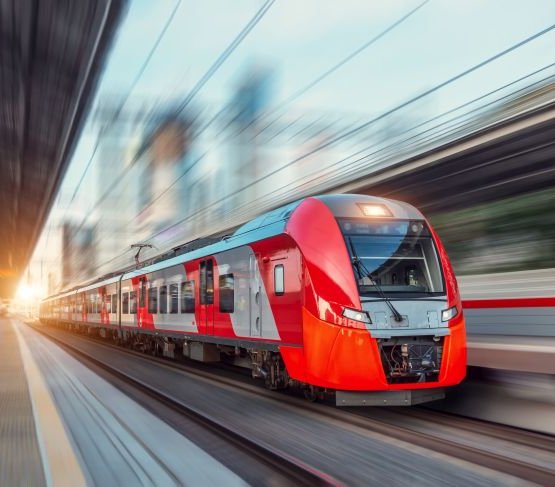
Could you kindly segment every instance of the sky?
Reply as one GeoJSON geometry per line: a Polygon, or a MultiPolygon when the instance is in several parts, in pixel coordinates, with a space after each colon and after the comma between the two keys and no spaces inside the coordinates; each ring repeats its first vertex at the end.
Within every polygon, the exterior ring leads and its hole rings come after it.
{"type": "MultiPolygon", "coordinates": [[[[360,0],[276,0],[254,28],[194,97],[193,106],[221,107],[228,102],[247,73],[259,68],[272,74],[267,108],[278,111],[345,114],[345,118],[370,119],[431,88],[555,23],[555,2],[551,0],[491,0],[485,1],[415,0],[378,1],[360,0]],[[290,102],[293,95],[411,11],[420,6],[411,16],[325,79],[290,102]]],[[[147,100],[183,99],[265,2],[261,0],[157,0],[132,0],[125,18],[117,35],[98,88],[97,101],[112,96],[131,106],[147,100]],[[175,14],[148,62],[147,57],[175,9],[175,14]]],[[[415,109],[431,117],[554,62],[555,35],[553,31],[434,93],[415,105],[415,109]]],[[[50,220],[42,235],[42,249],[54,244],[48,233],[56,219],[66,214],[81,216],[95,199],[90,184],[84,184],[70,208],[68,203],[91,155],[96,139],[95,125],[92,121],[86,127],[76,149],[50,220]]],[[[94,165],[87,176],[92,182],[94,165]]]]}
{"type": "MultiPolygon", "coordinates": [[[[555,4],[551,1],[466,1],[430,0],[408,19],[297,101],[300,106],[333,111],[337,110],[367,114],[378,112],[446,79],[552,24],[555,19],[555,4]]],[[[272,100],[276,105],[421,3],[423,1],[345,1],[311,0],[295,1],[277,0],[259,23],[198,95],[200,101],[216,103],[226,100],[235,87],[242,72],[252,64],[259,64],[274,71],[276,91],[272,100]]],[[[185,95],[263,3],[259,0],[207,1],[182,0],[172,22],[134,92],[138,96],[185,95]]],[[[138,0],[132,3],[113,50],[100,91],[121,93],[126,91],[176,3],[138,0]]],[[[492,64],[455,89],[449,96],[458,93],[463,96],[474,90],[493,88],[501,82],[553,61],[554,32],[492,64]]]]}
{"type": "MultiPolygon", "coordinates": [[[[406,101],[553,24],[555,20],[555,3],[551,0],[516,1],[512,0],[465,1],[435,0],[424,1],[312,0],[277,0],[250,33],[194,98],[194,105],[221,107],[228,101],[247,72],[256,66],[271,73],[271,93],[268,100],[269,108],[293,112],[344,113],[350,117],[371,118],[406,101]],[[416,12],[328,77],[287,104],[283,103],[343,59],[411,11],[420,6],[416,12]]],[[[133,0],[117,36],[106,66],[97,95],[98,101],[108,96],[126,100],[127,107],[148,100],[183,99],[207,70],[264,3],[260,0],[180,0],[133,0]],[[144,61],[175,9],[174,15],[149,61],[144,61]]],[[[431,117],[553,62],[555,30],[429,96],[414,107],[431,117]]],[[[93,129],[84,131],[59,198],[70,198],[93,148],[96,134],[93,129]]]]}

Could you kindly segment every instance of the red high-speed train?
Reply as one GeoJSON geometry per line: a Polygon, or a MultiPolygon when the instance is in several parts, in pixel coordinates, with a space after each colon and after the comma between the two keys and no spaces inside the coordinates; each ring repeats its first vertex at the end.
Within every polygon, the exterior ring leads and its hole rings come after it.
{"type": "Polygon", "coordinates": [[[409,204],[387,199],[356,195],[328,195],[306,198],[260,216],[239,228],[233,235],[201,247],[197,241],[183,247],[182,254],[81,286],[42,301],[40,320],[97,333],[172,357],[180,355],[207,362],[221,360],[251,368],[254,377],[263,377],[270,389],[298,385],[311,397],[335,391],[337,405],[412,404],[442,397],[442,387],[458,384],[465,377],[466,361],[465,325],[455,276],[441,241],[420,212],[409,204]]]}

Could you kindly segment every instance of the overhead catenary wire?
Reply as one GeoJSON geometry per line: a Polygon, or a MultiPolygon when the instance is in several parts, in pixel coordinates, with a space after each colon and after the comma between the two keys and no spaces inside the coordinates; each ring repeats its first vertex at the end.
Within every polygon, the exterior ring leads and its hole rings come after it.
{"type": "MultiPolygon", "coordinates": [[[[282,189],[292,186],[290,182],[286,185],[279,188],[276,188],[269,193],[265,193],[263,201],[253,201],[249,203],[245,203],[232,209],[233,216],[240,219],[244,214],[246,218],[252,209],[251,207],[261,208],[260,203],[262,203],[269,208],[278,204],[283,204],[290,200],[295,196],[299,196],[299,192],[302,186],[307,186],[322,177],[321,168],[316,172],[312,173],[313,178],[302,183],[300,187],[296,186],[290,191],[288,195],[279,194],[270,199],[267,198],[273,193],[279,193],[282,189]],[[271,203],[268,207],[267,203],[271,203]]],[[[491,91],[435,116],[405,130],[398,135],[412,132],[416,129],[462,109],[503,90],[551,68],[555,65],[555,63],[552,63],[525,75],[491,91]]],[[[427,129],[424,133],[443,126],[463,117],[466,117],[477,110],[481,110],[504,100],[513,97],[520,92],[525,93],[529,88],[535,84],[539,86],[553,78],[549,76],[534,83],[502,97],[494,100],[455,117],[434,127],[427,129]]],[[[398,148],[400,144],[406,144],[410,139],[420,136],[421,132],[402,141],[396,141],[389,145],[375,151],[374,153],[387,150],[389,148],[398,148]]],[[[338,161],[325,169],[327,175],[334,166],[372,147],[372,145],[366,149],[354,153],[349,156],[338,161]]],[[[200,216],[210,208],[206,207],[183,219],[179,223],[183,223],[195,216],[200,216]]],[[[99,268],[124,256],[126,252],[113,257],[108,261],[98,266],[99,268]]],[[[365,160],[372,154],[367,154],[352,162],[361,164],[365,160]]],[[[157,234],[153,238],[166,231],[176,225],[171,225],[163,229],[157,234]]],[[[310,174],[302,179],[311,178],[310,174]]],[[[158,199],[164,195],[159,194],[156,199],[158,199]]],[[[314,191],[315,187],[311,187],[310,191],[314,191]]],[[[221,216],[224,218],[229,215],[226,214],[221,216]]],[[[184,175],[183,174],[177,178],[179,179],[184,175]]]]}
{"type": "Polygon", "coordinates": [[[358,126],[334,137],[313,149],[272,171],[243,186],[237,190],[212,202],[207,206],[159,231],[150,238],[154,238],[178,225],[183,223],[192,217],[205,211],[211,206],[220,204],[227,200],[257,184],[280,172],[294,164],[318,152],[360,132],[363,129],[406,107],[452,83],[498,59],[546,34],[555,28],[554,24],[520,41],[492,56],[469,68],[410,99],[358,126]]]}
{"type": "Polygon", "coordinates": [[[341,60],[329,68],[306,85],[281,102],[279,109],[295,100],[341,68],[371,46],[391,32],[407,20],[428,3],[431,1],[429,0],[424,1],[399,18],[379,33],[353,51],[341,60]]]}
{"type": "MultiPolygon", "coordinates": [[[[320,145],[312,150],[291,161],[269,174],[267,174],[216,201],[211,203],[211,205],[219,203],[241,192],[293,164],[331,145],[355,135],[365,128],[378,120],[382,119],[394,112],[403,108],[472,72],[492,62],[552,30],[555,26],[553,25],[529,37],[472,67],[434,87],[371,120],[359,125],[348,131],[339,134],[325,143],[320,145]]],[[[208,207],[204,207],[180,221],[169,226],[151,237],[154,238],[160,234],[208,210],[208,207]]]]}
{"type": "MultiPolygon", "coordinates": [[[[348,180],[353,177],[356,177],[357,171],[361,169],[363,165],[368,164],[369,158],[383,152],[382,159],[388,155],[401,153],[402,147],[412,139],[418,138],[421,146],[423,142],[430,142],[441,137],[448,129],[453,134],[466,123],[462,122],[457,125],[449,127],[438,134],[434,132],[433,137],[423,141],[419,137],[425,133],[450,123],[463,117],[466,117],[477,110],[481,110],[514,96],[515,92],[455,117],[445,122],[411,136],[401,141],[395,140],[390,144],[368,153],[349,163],[348,168],[342,175],[342,179],[348,180]],[[390,149],[389,153],[385,152],[390,149]]],[[[318,189],[310,185],[319,179],[326,179],[334,174],[335,166],[344,163],[353,157],[373,147],[373,146],[354,153],[335,162],[324,168],[319,167],[316,171],[304,176],[304,179],[311,178],[305,181],[291,189],[291,183],[282,186],[265,193],[264,198],[264,203],[271,203],[272,201],[276,204],[289,201],[293,197],[298,197],[302,187],[306,186],[308,190],[312,192],[318,189]],[[281,190],[290,189],[287,193],[280,193],[281,190]],[[269,198],[271,194],[277,194],[271,198],[269,198]]],[[[484,97],[493,94],[500,89],[496,89],[471,101],[403,131],[399,135],[411,132],[415,129],[430,122],[477,101],[484,97]]],[[[526,76],[506,85],[505,88],[515,83],[540,72],[552,66],[553,65],[549,65],[526,76]]],[[[240,208],[234,208],[234,215],[240,215],[240,208]]],[[[545,82],[554,78],[550,76],[538,82],[539,83],[545,82]]],[[[515,93],[526,92],[526,87],[515,93]]],[[[248,213],[249,209],[245,208],[242,213],[248,213]]],[[[329,190],[329,188],[319,188],[324,191],[329,190]]],[[[253,202],[253,206],[256,206],[257,202],[253,202]]],[[[441,142],[446,142],[443,138],[441,142]]]]}
{"type": "MultiPolygon", "coordinates": [[[[305,86],[280,103],[279,107],[263,115],[265,119],[276,113],[281,111],[287,105],[315,86],[349,62],[400,25],[419,10],[431,0],[426,0],[415,7],[387,27],[379,33],[350,53],[340,61],[330,67],[305,86]]],[[[225,140],[232,138],[243,132],[258,122],[263,116],[259,116],[250,121],[249,123],[242,127],[236,132],[231,134],[225,140]]],[[[268,124],[271,125],[284,114],[283,113],[268,124]]],[[[223,128],[226,130],[233,120],[232,120],[223,128]]],[[[294,120],[291,124],[295,123],[294,120]]]]}
{"type": "MultiPolygon", "coordinates": [[[[267,0],[242,30],[216,60],[199,80],[178,107],[176,111],[180,113],[185,109],[200,90],[244,39],[262,18],[271,7],[275,0],[267,0]]],[[[336,64],[332,66],[303,88],[287,99],[284,103],[287,104],[297,98],[343,66],[397,27],[410,17],[431,0],[425,0],[405,14],[375,36],[352,52],[336,64]]],[[[214,121],[217,117],[225,111],[225,106],[204,126],[202,130],[207,129],[214,121]]],[[[89,162],[90,164],[98,147],[98,141],[93,153],[89,162]]]]}
{"type": "Polygon", "coordinates": [[[266,0],[265,2],[255,14],[252,18],[214,62],[199,80],[180,104],[177,109],[177,113],[181,113],[189,104],[207,82],[217,71],[260,21],[265,15],[275,2],[275,0],[266,0]]]}
{"type": "MultiPolygon", "coordinates": [[[[417,125],[405,130],[401,134],[425,125],[463,108],[503,90],[524,80],[549,69],[555,66],[555,62],[545,66],[523,76],[475,98],[449,110],[441,113],[421,122],[417,125]]],[[[310,137],[317,135],[324,131],[328,130],[336,121],[318,128],[318,131],[310,134],[310,137]]],[[[266,126],[253,135],[251,139],[253,140],[262,135],[262,133],[266,130],[266,126]]],[[[291,139],[296,137],[306,129],[303,127],[300,131],[290,136],[291,139]]],[[[367,147],[357,152],[360,153],[368,149],[371,147],[367,147]]],[[[481,107],[474,109],[477,110],[481,108],[481,107]]],[[[545,80],[549,78],[544,78],[545,80]]],[[[357,153],[352,154],[356,155],[357,153]]]]}
{"type": "Polygon", "coordinates": [[[102,137],[103,130],[112,125],[117,119],[135,88],[145,72],[160,44],[167,32],[174,19],[177,12],[183,0],[177,0],[172,10],[166,20],[161,30],[155,40],[141,66],[135,76],[126,94],[113,113],[109,122],[102,128],[101,128],[91,154],[83,172],[73,192],[62,219],[65,220],[67,213],[77,194],[91,166],[99,147],[102,137]]]}
{"type": "MultiPolygon", "coordinates": [[[[325,191],[329,189],[321,184],[317,187],[311,185],[318,179],[327,179],[326,174],[332,170],[332,166],[336,165],[342,161],[338,161],[326,169],[326,173],[321,173],[322,170],[312,173],[313,178],[303,182],[300,186],[297,185],[286,194],[279,194],[271,198],[267,198],[273,193],[277,193],[286,187],[290,187],[290,185],[275,189],[269,193],[265,193],[263,198],[252,201],[248,204],[243,204],[238,207],[234,207],[232,211],[235,223],[240,223],[240,221],[252,216],[252,206],[262,211],[270,209],[280,204],[284,204],[297,198],[320,191],[325,191]],[[301,189],[306,186],[306,189],[301,189]]],[[[456,108],[442,114],[434,119],[475,102],[480,99],[524,79],[540,72],[551,66],[547,66],[530,74],[512,82],[487,94],[465,103],[456,108]]],[[[498,99],[491,103],[499,102],[506,98],[526,89],[525,88],[498,99]]],[[[125,254],[120,254],[107,262],[99,266],[100,267],[123,257],[125,254]]],[[[369,156],[367,155],[358,159],[359,162],[363,160],[369,156]]],[[[547,77],[537,83],[551,79],[551,77],[547,77]]],[[[221,215],[221,218],[225,218],[230,215],[229,214],[221,215]]],[[[475,110],[460,115],[466,116],[475,110]]],[[[492,103],[480,107],[480,108],[486,107],[492,103]]],[[[389,147],[397,145],[392,143],[389,147]]],[[[410,132],[412,128],[405,131],[410,132]]],[[[384,150],[388,147],[386,147],[379,150],[384,150]]],[[[223,229],[219,227],[219,232],[223,229]]],[[[459,118],[460,116],[454,117],[459,118]]]]}
{"type": "MultiPolygon", "coordinates": [[[[178,107],[177,113],[182,112],[200,90],[219,68],[229,57],[239,45],[261,20],[275,2],[275,0],[267,0],[255,14],[210,67],[199,80],[178,107]]],[[[92,208],[82,220],[78,226],[70,232],[70,236],[81,230],[91,213],[101,204],[120,181],[130,170],[134,163],[142,155],[141,148],[133,158],[133,162],[128,165],[94,204],[92,208]]],[[[67,248],[67,243],[62,250],[62,254],[67,248]]]]}

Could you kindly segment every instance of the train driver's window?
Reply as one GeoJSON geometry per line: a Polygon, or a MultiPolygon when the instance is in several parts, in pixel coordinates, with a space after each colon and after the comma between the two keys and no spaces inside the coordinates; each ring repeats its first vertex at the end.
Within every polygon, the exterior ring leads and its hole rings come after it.
{"type": "Polygon", "coordinates": [[[148,289],[148,312],[151,313],[156,314],[158,311],[158,288],[156,287],[152,287],[148,289]]]}
{"type": "Polygon", "coordinates": [[[220,296],[219,308],[220,312],[230,313],[234,313],[234,278],[233,274],[227,274],[219,277],[219,298],[220,296]]]}
{"type": "Polygon", "coordinates": [[[132,314],[136,314],[137,312],[137,298],[136,291],[133,291],[129,293],[130,307],[130,313],[132,314]]]}
{"type": "Polygon", "coordinates": [[[274,291],[276,295],[284,295],[284,266],[281,264],[274,266],[274,291]]]}
{"type": "Polygon", "coordinates": [[[122,294],[122,314],[128,314],[129,312],[129,293],[127,292],[123,293],[122,294]]]}

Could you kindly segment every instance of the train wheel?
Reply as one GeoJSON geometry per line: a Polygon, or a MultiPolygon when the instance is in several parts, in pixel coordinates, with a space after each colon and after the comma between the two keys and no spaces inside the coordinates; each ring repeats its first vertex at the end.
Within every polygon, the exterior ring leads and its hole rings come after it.
{"type": "Polygon", "coordinates": [[[310,402],[315,402],[321,399],[322,399],[322,395],[321,391],[317,388],[311,385],[306,385],[308,386],[303,387],[303,392],[304,398],[310,402]]]}

